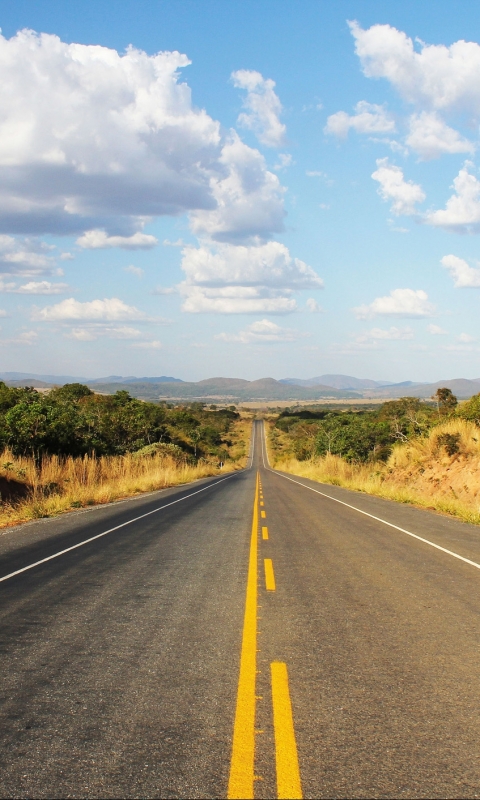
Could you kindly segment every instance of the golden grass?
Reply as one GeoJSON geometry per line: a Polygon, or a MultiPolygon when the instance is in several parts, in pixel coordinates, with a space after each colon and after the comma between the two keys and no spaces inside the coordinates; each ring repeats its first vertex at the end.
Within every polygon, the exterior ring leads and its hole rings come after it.
{"type": "MultiPolygon", "coordinates": [[[[346,462],[338,456],[331,455],[306,461],[299,461],[294,458],[276,458],[275,467],[284,471],[324,483],[331,484],[452,515],[471,523],[480,524],[480,429],[472,423],[457,418],[435,426],[427,437],[396,445],[387,463],[354,464],[346,462]],[[458,451],[449,456],[441,438],[445,434],[458,436],[458,451]]],[[[274,451],[270,448],[271,462],[275,458],[274,451]]]]}
{"type": "Polygon", "coordinates": [[[233,437],[234,461],[227,461],[221,470],[214,462],[202,461],[194,465],[165,453],[141,457],[134,455],[104,457],[86,456],[82,458],[62,458],[54,456],[44,458],[40,467],[31,458],[15,457],[7,450],[0,455],[0,476],[26,484],[30,487],[29,497],[14,504],[0,503],[0,528],[36,518],[49,517],[77,508],[108,503],[115,500],[191,482],[206,477],[227,473],[245,467],[246,459],[242,442],[249,434],[250,420],[243,419],[238,425],[233,437]]]}

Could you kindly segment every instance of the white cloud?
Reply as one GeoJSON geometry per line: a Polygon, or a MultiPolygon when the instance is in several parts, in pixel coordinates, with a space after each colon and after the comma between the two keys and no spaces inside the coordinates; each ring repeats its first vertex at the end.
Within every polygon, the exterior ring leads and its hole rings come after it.
{"type": "Polygon", "coordinates": [[[211,194],[214,200],[211,210],[198,210],[190,213],[191,230],[198,236],[208,236],[215,240],[243,244],[257,244],[268,239],[275,233],[283,231],[285,214],[283,202],[284,190],[275,174],[267,170],[265,160],[259,151],[249,147],[242,142],[234,130],[223,147],[219,162],[224,170],[224,175],[218,178],[214,177],[210,182],[211,194]]]}
{"type": "Polygon", "coordinates": [[[417,212],[415,208],[415,204],[425,201],[425,195],[421,187],[411,181],[405,181],[402,169],[395,165],[390,164],[388,158],[383,158],[376,161],[378,169],[372,174],[372,178],[380,184],[378,192],[384,201],[392,201],[391,212],[398,216],[403,215],[415,215],[417,212]]]}
{"type": "Polygon", "coordinates": [[[74,260],[74,255],[69,252],[62,252],[60,255],[60,260],[66,261],[69,260],[74,260]]]}
{"type": "Polygon", "coordinates": [[[410,131],[405,143],[424,160],[436,159],[443,154],[472,153],[476,150],[474,144],[463,137],[455,130],[447,125],[436,113],[424,111],[420,113],[411,115],[409,123],[410,131]]]}
{"type": "Polygon", "coordinates": [[[469,266],[466,261],[452,254],[443,257],[441,260],[442,265],[449,271],[454,281],[455,288],[476,288],[480,287],[480,270],[469,266]]]}
{"type": "Polygon", "coordinates": [[[164,246],[179,247],[183,247],[185,246],[185,242],[180,238],[173,242],[168,239],[164,239],[162,243],[164,246]]]}
{"type": "Polygon", "coordinates": [[[308,335],[300,332],[294,329],[287,328],[283,328],[270,320],[265,319],[255,322],[248,326],[237,334],[230,334],[222,333],[215,336],[215,338],[221,340],[229,342],[238,342],[244,344],[256,343],[289,342],[295,341],[308,335]]]}
{"type": "Polygon", "coordinates": [[[470,343],[476,341],[476,338],[466,333],[462,333],[457,337],[457,341],[461,342],[462,343],[470,343]]]}
{"type": "Polygon", "coordinates": [[[53,295],[65,293],[66,291],[70,290],[69,284],[59,283],[53,283],[49,281],[29,281],[28,283],[21,285],[11,281],[8,282],[0,279],[0,292],[5,293],[25,294],[34,295],[53,295]]]}
{"type": "Polygon", "coordinates": [[[102,337],[106,337],[112,339],[128,340],[135,339],[141,336],[141,332],[133,327],[127,326],[112,326],[102,323],[94,323],[87,327],[73,328],[69,333],[64,334],[66,338],[70,338],[79,341],[92,341],[102,337]]]}
{"type": "Polygon", "coordinates": [[[288,168],[288,167],[292,166],[293,162],[293,158],[291,154],[279,153],[278,156],[278,163],[273,168],[278,171],[288,168]]]}
{"type": "Polygon", "coordinates": [[[142,278],[144,274],[144,270],[141,268],[137,267],[133,265],[130,265],[124,268],[125,273],[126,272],[134,275],[138,277],[138,278],[142,278]]]}
{"type": "Polygon", "coordinates": [[[266,292],[260,288],[248,287],[228,287],[212,289],[201,287],[193,287],[183,286],[182,290],[186,297],[182,306],[183,311],[191,313],[249,314],[263,313],[272,314],[286,314],[297,310],[297,304],[295,300],[287,297],[277,296],[273,293],[266,292]]]}
{"type": "Polygon", "coordinates": [[[131,347],[147,349],[153,349],[158,350],[162,348],[162,343],[156,340],[152,340],[154,341],[139,342],[132,344],[131,347]]]}
{"type": "Polygon", "coordinates": [[[236,87],[247,90],[247,94],[243,103],[246,112],[240,114],[237,121],[239,125],[253,131],[262,144],[272,147],[281,147],[285,137],[286,127],[280,120],[282,105],[274,89],[276,84],[273,80],[263,78],[260,72],[249,70],[239,70],[232,73],[231,77],[236,87]]]}
{"type": "Polygon", "coordinates": [[[98,339],[98,333],[95,329],[75,328],[70,331],[70,334],[65,334],[66,338],[70,338],[74,339],[78,341],[92,341],[98,339]]]}
{"type": "Polygon", "coordinates": [[[81,302],[72,298],[68,298],[55,305],[35,310],[34,317],[43,321],[64,322],[82,320],[92,322],[102,322],[136,320],[147,320],[146,314],[133,306],[128,306],[119,298],[99,299],[87,302],[81,302]]]}
{"type": "Polygon", "coordinates": [[[29,346],[36,345],[38,337],[38,333],[34,331],[25,331],[16,336],[8,339],[0,340],[0,346],[6,346],[14,345],[29,346]]]}
{"type": "Polygon", "coordinates": [[[435,307],[429,302],[427,294],[422,290],[407,289],[396,289],[390,292],[390,295],[376,298],[371,304],[359,306],[353,309],[357,317],[361,319],[367,319],[378,315],[393,316],[410,318],[431,316],[435,312],[435,307]]]}
{"type": "Polygon", "coordinates": [[[329,116],[324,131],[327,134],[331,134],[341,138],[346,138],[350,129],[354,130],[358,133],[366,134],[379,133],[390,133],[395,131],[395,122],[392,116],[388,114],[384,106],[369,103],[365,101],[359,101],[355,107],[355,115],[349,115],[345,112],[341,111],[329,116]]]}
{"type": "Polygon", "coordinates": [[[431,324],[427,326],[427,331],[432,335],[447,335],[448,333],[447,331],[443,329],[439,326],[434,324],[431,324]]]}
{"type": "Polygon", "coordinates": [[[65,293],[70,287],[64,283],[53,283],[45,280],[38,282],[32,281],[20,286],[13,291],[20,294],[43,295],[53,295],[65,293]]]}
{"type": "Polygon", "coordinates": [[[35,238],[9,236],[0,234],[0,273],[28,277],[43,274],[51,274],[54,270],[55,262],[51,252],[54,248],[35,238]]]}
{"type": "Polygon", "coordinates": [[[419,52],[415,49],[413,41],[403,32],[389,25],[374,25],[365,31],[355,22],[350,22],[350,28],[355,40],[356,52],[361,62],[364,74],[372,78],[386,78],[408,102],[433,109],[465,110],[476,114],[480,112],[480,84],[478,78],[480,71],[480,44],[459,40],[448,47],[444,45],[428,45],[419,41],[419,52]]]}
{"type": "Polygon", "coordinates": [[[308,298],[306,302],[306,306],[308,310],[312,313],[321,313],[323,310],[314,298],[308,298]]]}
{"type": "Polygon", "coordinates": [[[204,246],[198,248],[186,247],[183,251],[182,267],[187,279],[178,287],[185,299],[182,309],[189,312],[242,313],[287,313],[297,309],[296,301],[291,297],[293,292],[305,289],[317,289],[323,287],[323,282],[310,266],[291,256],[286,246],[278,242],[268,242],[260,246],[253,247],[218,244],[214,249],[204,246]]]}
{"type": "Polygon", "coordinates": [[[425,215],[425,220],[428,224],[457,233],[480,233],[480,183],[476,177],[469,172],[469,168],[474,166],[467,161],[453,182],[455,193],[448,199],[445,209],[430,212],[425,215]]]}
{"type": "Polygon", "coordinates": [[[379,340],[408,340],[413,339],[414,334],[412,329],[410,327],[400,328],[393,326],[388,329],[374,328],[361,334],[356,337],[356,341],[360,343],[372,340],[374,341],[379,340]]]}
{"type": "Polygon", "coordinates": [[[138,249],[150,249],[158,244],[158,240],[155,236],[137,232],[130,236],[109,236],[104,230],[94,229],[85,232],[82,236],[77,239],[76,244],[85,249],[99,249],[116,247],[133,250],[138,249]]]}
{"type": "Polygon", "coordinates": [[[179,80],[179,71],[190,63],[187,57],[177,52],[162,52],[152,56],[131,47],[123,55],[106,47],[64,43],[56,36],[24,30],[10,39],[0,37],[0,228],[26,232],[75,233],[100,228],[128,236],[136,231],[145,217],[182,213],[191,209],[213,207],[209,179],[223,170],[217,160],[221,143],[220,125],[203,110],[193,108],[189,86],[179,80]]]}

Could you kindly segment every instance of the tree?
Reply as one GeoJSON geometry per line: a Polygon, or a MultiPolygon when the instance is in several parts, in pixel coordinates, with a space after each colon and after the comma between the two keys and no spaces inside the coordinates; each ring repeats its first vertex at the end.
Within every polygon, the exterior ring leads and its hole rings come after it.
{"type": "Polygon", "coordinates": [[[436,402],[437,406],[437,411],[440,417],[441,414],[445,415],[451,412],[456,408],[458,401],[449,388],[444,387],[442,388],[438,388],[433,398],[436,402]]]}

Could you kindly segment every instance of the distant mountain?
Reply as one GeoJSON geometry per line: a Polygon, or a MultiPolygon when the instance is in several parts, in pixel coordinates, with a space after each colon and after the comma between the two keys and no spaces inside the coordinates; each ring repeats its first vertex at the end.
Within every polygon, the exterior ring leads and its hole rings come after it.
{"type": "Polygon", "coordinates": [[[85,382],[89,385],[113,383],[121,383],[125,384],[136,383],[183,383],[183,380],[168,376],[152,377],[143,377],[139,378],[134,376],[129,376],[125,377],[119,376],[110,376],[103,378],[99,378],[92,380],[88,380],[85,382]]]}
{"type": "Polygon", "coordinates": [[[83,377],[79,377],[59,375],[47,375],[22,372],[0,372],[0,380],[10,382],[15,381],[15,382],[27,380],[44,382],[50,384],[62,385],[66,383],[79,382],[84,383],[88,380],[83,377]]]}
{"type": "Polygon", "coordinates": [[[299,386],[312,387],[319,385],[326,385],[334,388],[338,390],[362,390],[372,388],[377,388],[390,385],[388,381],[376,381],[368,379],[359,379],[352,376],[348,376],[339,374],[327,374],[305,380],[292,378],[282,379],[280,382],[299,386]]]}
{"type": "Polygon", "coordinates": [[[124,376],[111,376],[94,379],[90,379],[83,377],[59,375],[48,375],[19,372],[4,372],[0,374],[0,380],[19,386],[33,385],[38,387],[59,385],[63,385],[67,383],[81,383],[89,385],[113,383],[121,383],[126,384],[134,382],[151,383],[170,383],[168,382],[183,383],[180,379],[167,376],[138,378],[134,376],[122,377],[124,376]]]}
{"type": "Polygon", "coordinates": [[[140,382],[95,384],[95,390],[106,393],[113,393],[119,390],[126,389],[134,396],[147,400],[202,400],[214,402],[217,400],[236,402],[251,400],[263,400],[267,401],[284,400],[288,401],[349,398],[354,399],[360,396],[352,392],[339,391],[327,386],[303,387],[290,385],[268,378],[252,381],[240,379],[218,377],[196,382],[174,382],[154,383],[140,382]]]}
{"type": "Polygon", "coordinates": [[[480,379],[454,379],[440,381],[428,384],[411,384],[407,387],[403,384],[392,385],[369,393],[370,396],[390,398],[401,397],[407,395],[427,399],[433,396],[438,388],[449,388],[455,396],[461,399],[466,399],[476,394],[480,393],[480,379]],[[407,393],[404,388],[407,388],[407,393]]]}

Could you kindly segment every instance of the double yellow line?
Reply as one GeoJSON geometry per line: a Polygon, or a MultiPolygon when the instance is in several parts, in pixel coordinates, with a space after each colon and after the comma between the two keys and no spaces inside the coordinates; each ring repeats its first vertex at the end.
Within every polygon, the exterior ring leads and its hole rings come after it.
{"type": "MultiPolygon", "coordinates": [[[[239,678],[228,791],[228,799],[235,800],[254,798],[255,762],[255,733],[257,650],[257,584],[259,477],[257,472],[251,536],[239,678]]],[[[277,798],[302,798],[301,784],[286,664],[274,661],[271,665],[271,678],[277,784],[277,798]]]]}

